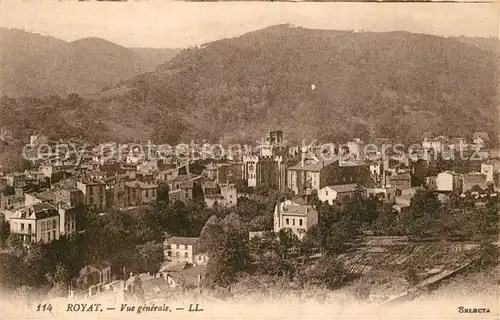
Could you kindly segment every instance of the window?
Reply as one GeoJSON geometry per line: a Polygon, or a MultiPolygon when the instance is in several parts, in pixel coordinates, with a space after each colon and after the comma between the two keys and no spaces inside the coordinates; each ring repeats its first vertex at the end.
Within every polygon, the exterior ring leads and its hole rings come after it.
{"type": "Polygon", "coordinates": [[[56,220],[54,220],[56,219],[52,220],[52,229],[55,229],[56,227],[56,220]]]}
{"type": "Polygon", "coordinates": [[[41,230],[44,231],[45,231],[45,222],[41,222],[41,230]]]}
{"type": "Polygon", "coordinates": [[[328,196],[328,190],[325,190],[325,195],[328,196]]]}
{"type": "Polygon", "coordinates": [[[294,220],[293,218],[292,223],[295,227],[295,219],[294,220]]]}
{"type": "Polygon", "coordinates": [[[303,220],[301,219],[299,219],[299,226],[302,226],[303,224],[303,220]]]}
{"type": "Polygon", "coordinates": [[[186,251],[184,254],[184,258],[188,258],[188,254],[186,251]]]}
{"type": "Polygon", "coordinates": [[[146,189],[145,194],[146,197],[150,196],[149,195],[149,191],[150,190],[146,189]]]}
{"type": "Polygon", "coordinates": [[[32,233],[32,224],[28,224],[28,232],[31,233],[32,233]]]}
{"type": "Polygon", "coordinates": [[[285,218],[287,219],[285,220],[287,225],[291,224],[289,222],[289,218],[285,218]]]}
{"type": "Polygon", "coordinates": [[[24,223],[21,223],[21,232],[24,232],[24,223]]]}
{"type": "Polygon", "coordinates": [[[51,237],[50,232],[51,231],[47,232],[47,241],[51,241],[51,237]]]}
{"type": "Polygon", "coordinates": [[[56,232],[57,231],[53,230],[53,239],[56,239],[56,232]]]}
{"type": "Polygon", "coordinates": [[[198,256],[198,261],[201,261],[202,260],[202,256],[198,256]]]}
{"type": "Polygon", "coordinates": [[[46,233],[41,233],[41,239],[44,243],[45,241],[45,237],[46,239],[45,234],[46,233]]]}
{"type": "Polygon", "coordinates": [[[176,256],[178,259],[179,255],[179,252],[176,252],[176,256]]]}

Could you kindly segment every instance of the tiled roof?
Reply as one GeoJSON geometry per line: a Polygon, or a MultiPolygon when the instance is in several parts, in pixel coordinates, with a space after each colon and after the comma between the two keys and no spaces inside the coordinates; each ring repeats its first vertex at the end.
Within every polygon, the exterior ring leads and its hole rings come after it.
{"type": "Polygon", "coordinates": [[[155,184],[151,183],[147,183],[140,181],[136,180],[136,181],[127,182],[125,183],[127,187],[133,188],[150,189],[156,188],[159,187],[155,184]]]}
{"type": "Polygon", "coordinates": [[[411,176],[410,173],[402,173],[404,174],[399,174],[393,175],[388,178],[391,180],[411,180],[411,176]]]}
{"type": "Polygon", "coordinates": [[[167,244],[178,244],[193,245],[197,243],[198,243],[199,239],[198,237],[178,237],[174,236],[167,239],[166,239],[164,243],[167,244]]]}
{"type": "Polygon", "coordinates": [[[328,186],[328,187],[337,192],[343,193],[344,192],[353,192],[359,189],[359,188],[363,188],[364,189],[363,187],[357,184],[344,184],[340,185],[336,185],[328,186]]]}
{"type": "Polygon", "coordinates": [[[59,215],[55,207],[47,203],[39,203],[19,209],[12,218],[20,218],[24,212],[26,215],[26,219],[32,219],[37,220],[59,215]]]}

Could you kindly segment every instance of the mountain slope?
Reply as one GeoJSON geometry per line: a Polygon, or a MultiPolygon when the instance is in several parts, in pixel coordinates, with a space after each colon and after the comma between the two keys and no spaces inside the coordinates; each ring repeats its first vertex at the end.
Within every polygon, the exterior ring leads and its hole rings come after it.
{"type": "Polygon", "coordinates": [[[382,33],[315,30],[279,25],[246,34],[240,37],[212,42],[201,47],[188,49],[154,71],[139,76],[103,94],[104,100],[98,103],[100,110],[114,115],[113,122],[127,123],[127,112],[133,111],[134,118],[156,129],[159,139],[162,120],[175,121],[177,133],[183,133],[183,139],[199,137],[254,141],[263,131],[272,128],[281,128],[290,139],[367,137],[372,136],[396,138],[401,141],[416,141],[426,131],[464,137],[475,131],[487,131],[496,137],[498,132],[498,58],[493,52],[449,38],[403,32],[382,33]]]}
{"type": "Polygon", "coordinates": [[[172,49],[149,49],[143,52],[133,49],[129,49],[99,38],[88,38],[75,41],[70,43],[49,37],[22,31],[0,28],[0,58],[2,94],[10,96],[39,96],[55,94],[64,95],[71,93],[88,94],[100,90],[104,87],[111,87],[122,81],[151,70],[173,57],[179,51],[172,49]]]}

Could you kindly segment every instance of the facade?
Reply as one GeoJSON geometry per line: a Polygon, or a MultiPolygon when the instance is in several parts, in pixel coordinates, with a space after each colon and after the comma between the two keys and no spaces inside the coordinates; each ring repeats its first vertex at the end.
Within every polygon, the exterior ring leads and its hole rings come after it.
{"type": "Polygon", "coordinates": [[[79,273],[81,278],[87,278],[87,285],[91,285],[106,284],[111,281],[111,263],[101,260],[100,260],[86,266],[81,269],[79,273]]]}
{"type": "Polygon", "coordinates": [[[24,196],[20,196],[12,195],[6,196],[2,194],[0,194],[0,210],[3,211],[11,211],[19,209],[25,206],[25,198],[24,196]]]}
{"type": "Polygon", "coordinates": [[[133,181],[131,182],[127,182],[125,183],[128,202],[128,206],[135,206],[146,205],[155,202],[157,198],[158,185],[151,183],[147,183],[140,181],[133,181]]]}
{"type": "Polygon", "coordinates": [[[437,190],[437,177],[435,176],[428,176],[430,177],[426,177],[425,185],[426,185],[428,189],[433,191],[437,190]]]}
{"type": "Polygon", "coordinates": [[[463,187],[462,192],[466,192],[472,189],[476,186],[478,187],[482,190],[487,190],[488,186],[486,179],[486,175],[479,173],[466,173],[468,174],[463,174],[463,187]]]}
{"type": "Polygon", "coordinates": [[[115,208],[122,209],[128,207],[128,196],[126,184],[128,175],[117,175],[110,178],[106,179],[105,184],[106,182],[106,204],[108,208],[115,208]]]}
{"type": "Polygon", "coordinates": [[[411,174],[409,173],[402,173],[404,174],[399,174],[393,175],[389,177],[390,185],[392,188],[402,190],[411,188],[411,174]]]}
{"type": "Polygon", "coordinates": [[[83,194],[79,189],[73,188],[67,188],[54,191],[55,203],[56,203],[60,219],[59,218],[60,226],[60,235],[73,235],[76,231],[77,211],[77,207],[84,204],[85,200],[83,194]]]}
{"type": "Polygon", "coordinates": [[[60,224],[58,210],[53,206],[46,203],[39,203],[17,210],[10,219],[10,233],[22,236],[25,242],[34,242],[41,241],[45,243],[49,243],[53,240],[59,239],[60,233],[60,224]]]}
{"type": "Polygon", "coordinates": [[[495,182],[495,175],[499,176],[500,170],[500,160],[491,160],[481,164],[481,173],[485,175],[486,177],[486,182],[495,182]]]}
{"type": "Polygon", "coordinates": [[[195,265],[201,265],[206,264],[208,260],[207,256],[201,253],[199,243],[199,238],[195,237],[170,237],[164,241],[164,254],[167,259],[174,263],[187,263],[195,265]]]}
{"type": "Polygon", "coordinates": [[[90,209],[101,211],[105,210],[106,206],[106,194],[105,183],[99,180],[95,179],[96,180],[77,181],[76,188],[80,190],[83,194],[85,198],[85,205],[90,209]]]}
{"type": "Polygon", "coordinates": [[[298,203],[287,199],[286,201],[279,203],[275,206],[274,219],[274,232],[278,232],[283,229],[290,229],[300,239],[304,236],[309,228],[318,223],[318,212],[311,205],[298,203]]]}
{"type": "Polygon", "coordinates": [[[309,160],[304,160],[300,163],[287,169],[287,186],[297,195],[307,195],[311,194],[312,190],[319,190],[329,185],[334,185],[354,183],[364,184],[370,176],[369,165],[361,163],[352,163],[346,162],[341,165],[338,160],[323,161],[309,160]]]}
{"type": "Polygon", "coordinates": [[[461,175],[451,171],[446,171],[438,174],[436,179],[436,183],[437,191],[446,192],[451,192],[462,193],[462,185],[463,181],[461,175]]]}
{"type": "Polygon", "coordinates": [[[318,192],[318,199],[323,202],[327,201],[330,205],[334,205],[334,201],[340,201],[346,197],[352,197],[356,195],[359,195],[366,198],[367,193],[366,189],[361,186],[357,184],[345,184],[343,185],[336,185],[328,186],[321,188],[318,192]]]}

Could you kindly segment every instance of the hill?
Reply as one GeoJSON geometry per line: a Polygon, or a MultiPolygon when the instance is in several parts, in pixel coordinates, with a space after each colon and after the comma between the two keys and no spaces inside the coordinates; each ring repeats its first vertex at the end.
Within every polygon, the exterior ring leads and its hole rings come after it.
{"type": "Polygon", "coordinates": [[[104,87],[111,87],[117,85],[120,81],[125,80],[145,72],[154,70],[158,65],[171,59],[180,50],[172,49],[149,49],[139,50],[126,48],[105,40],[97,38],[88,38],[75,41],[70,43],[50,37],[18,30],[0,28],[0,58],[2,95],[16,97],[21,96],[66,95],[71,93],[88,94],[100,90],[104,87]]]}
{"type": "Polygon", "coordinates": [[[491,51],[450,38],[404,32],[387,32],[383,33],[316,30],[279,25],[246,34],[240,37],[212,42],[202,46],[184,50],[172,60],[158,67],[155,71],[138,76],[107,92],[101,93],[100,109],[110,114],[121,114],[113,120],[126,124],[129,114],[154,128],[157,120],[176,121],[177,133],[184,133],[184,139],[195,137],[218,138],[253,141],[265,130],[272,128],[282,129],[289,138],[297,140],[308,138],[389,137],[404,141],[420,140],[423,132],[445,133],[454,136],[466,136],[475,131],[487,131],[496,137],[498,132],[498,55],[491,51]]]}
{"type": "MultiPolygon", "coordinates": [[[[498,69],[499,58],[494,51],[485,49],[460,39],[402,32],[357,32],[305,29],[282,24],[245,34],[239,37],[217,41],[184,50],[151,72],[146,72],[109,89],[101,91],[83,100],[59,99],[31,101],[0,100],[0,121],[3,115],[27,130],[36,130],[61,135],[86,135],[95,139],[136,140],[150,139],[169,143],[184,142],[194,138],[255,143],[265,130],[282,129],[287,140],[316,139],[334,141],[357,137],[367,140],[374,137],[386,137],[406,143],[420,141],[424,132],[466,137],[477,131],[488,131],[491,137],[498,137],[498,69]],[[19,114],[7,117],[12,111],[37,106],[21,123],[19,114]],[[31,120],[38,113],[43,121],[31,120]],[[40,116],[48,112],[52,114],[50,119],[40,116]]],[[[94,44],[88,51],[109,52],[110,43],[86,39],[94,44]]],[[[107,55],[119,61],[128,54],[127,49],[116,49],[107,55]]],[[[97,57],[93,61],[107,61],[112,58],[97,57]]],[[[129,63],[133,70],[138,64],[129,63]]],[[[92,72],[100,75],[96,67],[92,72]]],[[[80,47],[74,43],[69,47],[80,47]]]]}

